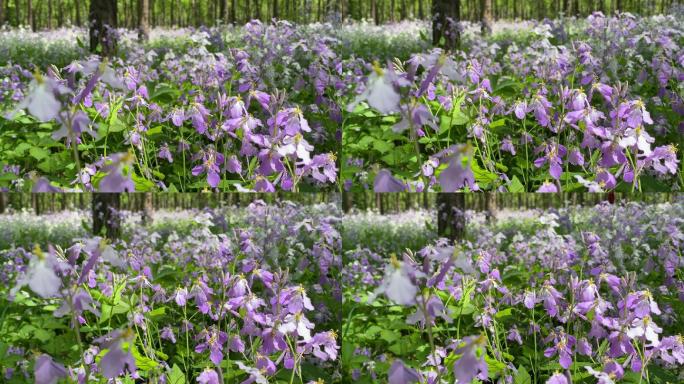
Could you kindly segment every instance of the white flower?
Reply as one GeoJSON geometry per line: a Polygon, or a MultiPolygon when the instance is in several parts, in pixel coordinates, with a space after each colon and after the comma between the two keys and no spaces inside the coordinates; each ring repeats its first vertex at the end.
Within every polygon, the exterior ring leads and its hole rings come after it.
{"type": "Polygon", "coordinates": [[[416,296],[418,289],[412,282],[409,274],[410,266],[397,260],[393,254],[391,262],[385,269],[385,276],[379,287],[378,287],[369,300],[373,300],[378,295],[383,293],[392,301],[401,305],[412,305],[416,303],[416,296]]]}

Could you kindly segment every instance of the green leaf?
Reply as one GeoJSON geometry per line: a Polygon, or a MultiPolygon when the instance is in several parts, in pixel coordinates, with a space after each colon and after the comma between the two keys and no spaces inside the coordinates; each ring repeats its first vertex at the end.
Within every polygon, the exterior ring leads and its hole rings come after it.
{"type": "Polygon", "coordinates": [[[493,129],[494,128],[501,127],[499,126],[504,126],[505,124],[506,119],[504,118],[505,119],[500,119],[492,122],[492,123],[489,124],[489,127],[493,129]]]}
{"type": "Polygon", "coordinates": [[[532,382],[531,376],[529,374],[524,367],[524,366],[521,365],[518,367],[518,371],[514,378],[514,384],[531,384],[532,382]]]}
{"type": "Polygon", "coordinates": [[[167,378],[167,383],[170,384],[185,384],[186,382],[186,378],[184,374],[178,365],[174,364],[170,372],[168,373],[167,378]]]}
{"type": "Polygon", "coordinates": [[[513,176],[508,186],[508,192],[513,193],[523,193],[525,192],[525,188],[518,178],[517,176],[513,176]]]}
{"type": "Polygon", "coordinates": [[[512,312],[513,308],[509,307],[496,313],[495,317],[496,319],[500,319],[512,316],[512,312]]]}
{"type": "Polygon", "coordinates": [[[380,336],[381,338],[389,343],[391,343],[396,340],[400,339],[400,334],[391,330],[387,329],[383,329],[382,331],[381,329],[380,336]]]}
{"type": "Polygon", "coordinates": [[[393,143],[380,140],[375,140],[374,142],[373,140],[373,145],[374,149],[383,154],[387,153],[389,151],[393,148],[394,148],[394,144],[393,143]]]}
{"type": "Polygon", "coordinates": [[[49,151],[43,148],[39,147],[31,147],[29,151],[30,155],[36,159],[37,160],[41,160],[48,156],[50,153],[49,151]]]}
{"type": "Polygon", "coordinates": [[[131,345],[131,353],[135,359],[136,365],[139,370],[146,371],[152,370],[158,366],[157,362],[145,356],[140,353],[135,345],[131,345]]]}
{"type": "Polygon", "coordinates": [[[145,133],[149,136],[162,133],[162,126],[156,126],[156,127],[148,129],[145,133]]]}

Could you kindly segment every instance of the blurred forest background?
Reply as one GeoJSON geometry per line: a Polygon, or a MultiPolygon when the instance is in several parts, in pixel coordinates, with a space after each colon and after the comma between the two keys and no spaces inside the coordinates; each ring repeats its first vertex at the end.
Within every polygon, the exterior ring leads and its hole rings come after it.
{"type": "Polygon", "coordinates": [[[87,26],[90,19],[91,5],[103,9],[111,9],[116,15],[116,26],[134,29],[145,23],[152,27],[167,27],[212,26],[231,23],[241,24],[253,19],[267,21],[276,18],[301,23],[347,20],[368,20],[377,24],[412,19],[430,20],[435,10],[446,8],[461,20],[478,21],[484,18],[497,19],[532,19],[555,18],[562,16],[585,16],[595,11],[611,14],[617,11],[648,15],[667,12],[674,4],[680,4],[682,0],[540,0],[532,1],[510,0],[117,0],[0,0],[0,25],[6,24],[15,27],[24,25],[34,30],[57,28],[67,26],[87,26]]]}

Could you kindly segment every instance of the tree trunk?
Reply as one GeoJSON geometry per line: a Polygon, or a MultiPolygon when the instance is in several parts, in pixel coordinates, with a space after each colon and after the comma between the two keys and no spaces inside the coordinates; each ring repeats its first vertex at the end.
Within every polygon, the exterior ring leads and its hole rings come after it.
{"type": "Polygon", "coordinates": [[[149,0],[138,0],[138,21],[139,19],[138,28],[138,37],[140,42],[147,42],[149,39],[149,0]]]}
{"type": "MultiPolygon", "coordinates": [[[[52,0],[48,0],[47,4],[48,6],[47,29],[48,28],[50,31],[52,28],[52,21],[53,11],[52,0]]],[[[0,4],[1,4],[1,0],[0,0],[0,4]]],[[[0,25],[2,24],[0,21],[0,25]]]]}
{"type": "Polygon", "coordinates": [[[89,16],[90,30],[89,34],[90,40],[90,51],[95,53],[99,45],[103,56],[111,56],[115,51],[117,42],[115,37],[109,30],[117,27],[117,7],[116,0],[91,0],[90,5],[89,16]]]}
{"type": "Polygon", "coordinates": [[[232,24],[235,24],[237,20],[236,18],[237,0],[232,0],[231,4],[230,15],[230,20],[232,24]]]}
{"type": "Polygon", "coordinates": [[[226,23],[227,21],[227,1],[229,0],[220,0],[219,9],[219,17],[222,24],[226,23]]]}
{"type": "Polygon", "coordinates": [[[0,27],[5,24],[4,23],[5,14],[4,12],[5,8],[4,7],[5,5],[4,0],[0,0],[0,27]]]}
{"type": "Polygon", "coordinates": [[[343,202],[342,200],[343,206],[343,212],[346,213],[350,211],[353,205],[352,196],[351,192],[345,191],[342,194],[343,202]]]}
{"type": "Polygon", "coordinates": [[[150,225],[153,221],[153,215],[154,211],[153,204],[153,197],[152,193],[144,193],[143,199],[142,212],[141,216],[143,225],[150,225]]]}
{"type": "Polygon", "coordinates": [[[465,218],[465,195],[461,193],[438,193],[437,198],[438,230],[438,235],[449,239],[453,241],[456,241],[464,238],[466,225],[465,218]]]}
{"type": "Polygon", "coordinates": [[[377,25],[379,24],[379,20],[377,6],[377,0],[371,0],[371,16],[373,19],[375,24],[377,25]]]}
{"type": "Polygon", "coordinates": [[[81,26],[82,24],[81,15],[81,11],[80,0],[74,0],[74,4],[76,19],[75,21],[77,26],[81,26]]]}
{"type": "Polygon", "coordinates": [[[100,235],[104,234],[107,238],[114,239],[118,238],[120,233],[120,217],[119,213],[120,207],[120,201],[119,194],[113,193],[92,193],[92,209],[93,231],[93,235],[100,235]]]}
{"type": "Polygon", "coordinates": [[[273,12],[272,13],[273,18],[278,19],[279,17],[279,11],[278,4],[278,0],[273,0],[272,5],[273,12]]]}
{"type": "Polygon", "coordinates": [[[26,17],[27,23],[31,28],[32,31],[35,31],[35,25],[34,21],[32,4],[32,0],[27,0],[27,13],[26,17]]]}
{"type": "Polygon", "coordinates": [[[492,0],[480,0],[481,4],[481,31],[483,35],[490,35],[492,32],[492,0]]]}
{"type": "Polygon", "coordinates": [[[488,223],[492,223],[496,222],[497,202],[496,198],[498,194],[494,193],[486,193],[485,196],[486,214],[486,218],[488,223]]]}
{"type": "Polygon", "coordinates": [[[432,41],[434,46],[441,47],[448,51],[452,51],[456,49],[458,45],[460,34],[458,27],[458,23],[460,19],[460,0],[433,0],[432,29],[433,37],[432,41]]]}

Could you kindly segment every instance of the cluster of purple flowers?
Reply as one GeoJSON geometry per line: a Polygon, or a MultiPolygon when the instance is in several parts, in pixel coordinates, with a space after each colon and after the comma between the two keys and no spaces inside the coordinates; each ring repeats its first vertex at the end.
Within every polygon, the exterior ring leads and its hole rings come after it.
{"type": "MultiPolygon", "coordinates": [[[[670,370],[675,378],[684,372],[684,342],[680,308],[684,295],[682,246],[684,238],[683,206],[681,202],[673,204],[653,205],[632,203],[622,206],[606,204],[585,208],[572,208],[556,213],[537,213],[509,218],[495,226],[475,220],[468,227],[469,237],[477,242],[465,240],[454,244],[443,238],[416,252],[406,251],[401,258],[383,255],[366,249],[349,250],[343,277],[346,295],[357,306],[380,308],[387,302],[393,310],[374,312],[381,323],[402,313],[404,325],[397,323],[391,326],[410,340],[412,331],[431,341],[428,346],[407,351],[395,347],[379,348],[363,335],[364,327],[343,337],[355,346],[357,356],[368,356],[368,361],[387,362],[389,383],[439,382],[452,379],[469,383],[472,379],[517,381],[524,367],[535,382],[569,383],[588,374],[602,383],[613,383],[625,378],[653,380],[649,368],[670,370]],[[541,366],[557,367],[554,372],[540,371],[541,366]]],[[[364,376],[378,379],[378,364],[364,363],[347,366],[348,373],[357,380],[364,376]]]]}
{"type": "MultiPolygon", "coordinates": [[[[46,253],[37,247],[31,252],[21,249],[2,251],[3,262],[0,277],[11,289],[6,290],[10,306],[21,305],[29,297],[41,306],[57,306],[49,311],[68,333],[71,346],[78,346],[79,354],[41,353],[34,363],[3,367],[7,379],[23,374],[39,383],[53,383],[55,379],[67,377],[82,384],[102,377],[110,379],[125,377],[165,382],[176,380],[179,374],[201,383],[220,383],[228,372],[246,382],[267,382],[284,369],[311,381],[318,379],[302,367],[315,363],[331,377],[337,369],[340,342],[337,331],[340,288],[335,277],[339,270],[340,236],[336,229],[338,212],[333,205],[304,206],[288,202],[269,204],[257,200],[245,209],[245,215],[228,219],[236,227],[224,228],[228,211],[196,212],[197,222],[190,234],[160,233],[138,225],[128,229],[124,240],[82,239],[65,250],[50,246],[46,253]]],[[[33,320],[27,316],[14,325],[21,327],[33,320]]],[[[19,351],[29,362],[34,360],[25,352],[19,351]]],[[[36,346],[40,350],[49,351],[53,349],[36,346]]]]}
{"type": "MultiPolygon", "coordinates": [[[[428,190],[446,191],[483,189],[518,192],[523,187],[529,191],[549,192],[587,190],[592,192],[614,190],[623,182],[626,189],[643,191],[654,188],[644,185],[644,179],[657,180],[658,188],[677,187],[680,170],[677,145],[684,128],[684,101],[678,86],[684,79],[684,65],[679,39],[682,33],[680,17],[672,16],[649,19],[626,14],[608,17],[598,12],[588,16],[584,30],[572,35],[572,44],[554,45],[550,39],[564,40],[551,34],[549,25],[543,23],[529,33],[527,47],[510,40],[502,50],[500,42],[479,41],[467,44],[469,51],[446,54],[439,49],[415,55],[404,64],[389,63],[384,69],[376,65],[369,73],[356,100],[348,106],[352,117],[363,100],[375,111],[399,119],[392,129],[414,144],[406,154],[419,160],[397,163],[396,157],[378,160],[380,171],[368,168],[375,191],[428,190]],[[479,174],[475,179],[469,166],[462,172],[453,166],[454,158],[442,156],[454,142],[469,143],[474,149],[467,157],[479,174]]],[[[365,173],[358,172],[345,182],[364,184],[365,173]]],[[[347,156],[369,159],[364,153],[344,151],[347,156]]],[[[348,146],[362,137],[352,133],[348,146]]]]}
{"type": "MultiPolygon", "coordinates": [[[[214,54],[207,50],[208,40],[200,38],[184,53],[167,52],[161,61],[156,52],[131,48],[125,60],[117,57],[106,62],[96,57],[75,61],[63,69],[51,68],[44,76],[38,71],[32,75],[20,68],[2,68],[11,75],[0,86],[3,104],[18,101],[7,119],[22,119],[21,110],[25,110],[39,122],[47,122],[56,127],[51,137],[67,146],[69,155],[59,160],[65,162],[72,161],[73,179],[58,179],[43,170],[37,172],[63,189],[72,184],[74,189],[90,191],[119,191],[160,189],[183,190],[200,190],[204,188],[245,191],[299,190],[300,185],[323,189],[337,182],[341,111],[336,101],[351,91],[346,85],[361,75],[361,65],[355,61],[344,60],[335,53],[336,39],[305,35],[302,30],[284,21],[266,25],[254,20],[246,25],[242,34],[243,46],[214,54]],[[123,173],[116,167],[102,168],[118,156],[132,159],[123,173]],[[100,187],[99,180],[108,175],[114,175],[120,183],[100,187]]],[[[3,163],[13,164],[21,159],[2,158],[3,163]]],[[[37,170],[29,168],[22,169],[23,174],[37,170]]],[[[197,31],[201,38],[206,32],[197,31]]]]}

